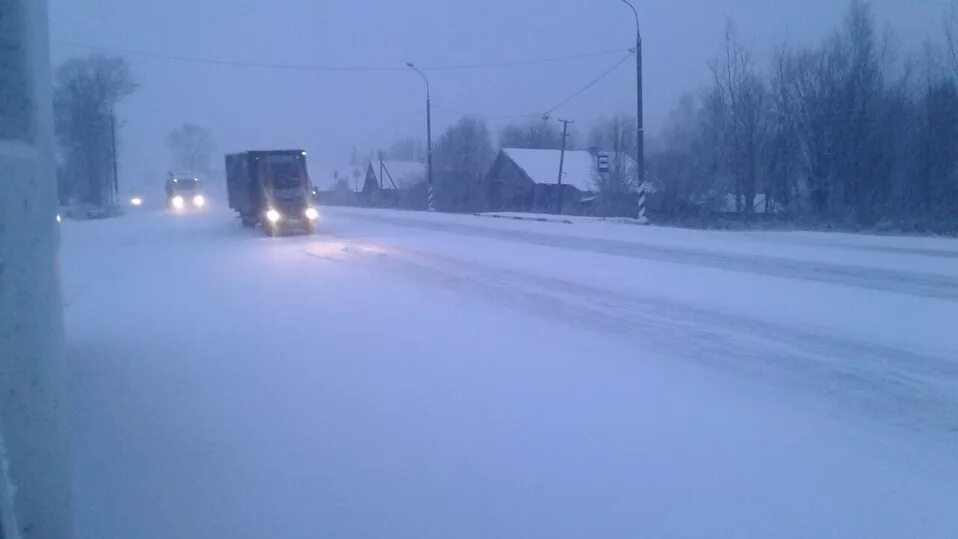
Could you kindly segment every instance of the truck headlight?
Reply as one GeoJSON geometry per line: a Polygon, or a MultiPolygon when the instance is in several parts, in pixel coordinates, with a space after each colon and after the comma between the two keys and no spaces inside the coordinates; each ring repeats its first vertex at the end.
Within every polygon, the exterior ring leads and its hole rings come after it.
{"type": "Polygon", "coordinates": [[[266,213],[267,219],[272,223],[276,223],[281,219],[281,215],[277,210],[270,208],[266,213]]]}
{"type": "Polygon", "coordinates": [[[185,202],[182,196],[177,195],[172,198],[171,202],[174,208],[178,209],[182,209],[184,206],[185,202]]]}
{"type": "Polygon", "coordinates": [[[201,207],[205,205],[205,197],[202,195],[195,195],[192,200],[194,206],[201,207]]]}
{"type": "Polygon", "coordinates": [[[307,219],[311,220],[315,220],[319,217],[319,213],[316,209],[312,207],[308,207],[304,212],[307,219]]]}
{"type": "Polygon", "coordinates": [[[142,198],[138,197],[132,197],[130,201],[130,203],[134,206],[141,206],[143,202],[142,198]]]}

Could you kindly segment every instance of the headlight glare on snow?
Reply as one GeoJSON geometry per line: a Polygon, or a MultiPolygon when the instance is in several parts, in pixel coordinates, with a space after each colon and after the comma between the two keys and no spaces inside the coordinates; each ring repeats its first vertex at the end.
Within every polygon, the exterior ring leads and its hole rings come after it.
{"type": "Polygon", "coordinates": [[[136,206],[141,206],[143,202],[142,198],[138,197],[132,197],[130,201],[131,205],[136,206]]]}
{"type": "Polygon", "coordinates": [[[267,219],[272,223],[276,223],[281,219],[281,215],[277,210],[270,208],[266,213],[267,219]]]}
{"type": "Polygon", "coordinates": [[[202,195],[195,195],[192,200],[194,206],[201,207],[205,205],[206,201],[205,202],[205,197],[202,195]]]}
{"type": "Polygon", "coordinates": [[[319,215],[318,211],[314,208],[310,207],[305,210],[305,215],[309,220],[313,220],[318,219],[319,215]]]}
{"type": "Polygon", "coordinates": [[[174,208],[178,209],[182,209],[184,206],[185,202],[182,196],[174,196],[171,201],[172,204],[174,208]]]}

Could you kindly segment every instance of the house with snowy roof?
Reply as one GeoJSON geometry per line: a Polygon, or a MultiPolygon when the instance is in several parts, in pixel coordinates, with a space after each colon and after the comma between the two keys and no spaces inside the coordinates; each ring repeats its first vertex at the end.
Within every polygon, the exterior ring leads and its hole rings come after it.
{"type": "Polygon", "coordinates": [[[559,175],[561,152],[557,150],[502,148],[485,176],[481,190],[486,209],[493,211],[556,211],[561,201],[563,212],[579,213],[584,211],[584,206],[595,200],[601,182],[613,175],[625,178],[630,176],[636,165],[632,158],[622,153],[576,150],[566,151],[562,164],[562,175],[560,188],[559,175]]]}
{"type": "Polygon", "coordinates": [[[426,181],[426,163],[415,161],[383,160],[376,159],[369,162],[366,168],[363,192],[369,192],[375,190],[385,191],[410,189],[421,183],[426,181]]]}
{"type": "Polygon", "coordinates": [[[343,165],[341,166],[320,168],[319,173],[312,174],[312,182],[315,189],[321,192],[344,191],[356,191],[360,190],[363,184],[365,173],[365,168],[360,165],[343,165]]]}
{"type": "Polygon", "coordinates": [[[368,162],[365,172],[365,178],[360,196],[365,204],[376,207],[404,207],[414,209],[419,209],[425,205],[427,172],[425,163],[416,161],[383,160],[377,159],[368,162]]]}

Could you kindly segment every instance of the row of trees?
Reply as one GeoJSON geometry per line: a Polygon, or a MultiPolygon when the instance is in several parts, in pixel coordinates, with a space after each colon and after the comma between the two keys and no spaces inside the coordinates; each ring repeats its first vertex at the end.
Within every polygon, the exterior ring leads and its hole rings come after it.
{"type": "Polygon", "coordinates": [[[711,64],[712,84],[699,96],[686,96],[672,113],[659,141],[660,151],[650,157],[650,175],[662,185],[664,210],[678,216],[710,202],[720,204],[732,193],[736,211],[747,217],[758,212],[776,212],[789,218],[866,225],[892,220],[923,226],[954,227],[958,213],[958,57],[956,46],[958,10],[951,10],[943,47],[927,44],[919,58],[898,58],[890,36],[877,33],[873,14],[866,0],[852,0],[842,28],[824,43],[808,49],[777,48],[770,70],[763,71],[729,24],[721,53],[711,64]]]}
{"type": "MultiPolygon", "coordinates": [[[[116,146],[120,124],[117,120],[116,106],[135,92],[137,86],[128,63],[124,58],[95,54],[88,57],[68,60],[57,69],[54,75],[54,99],[55,129],[60,155],[58,178],[60,200],[64,203],[80,203],[102,206],[113,205],[118,186],[115,174],[116,146]]],[[[177,171],[187,171],[201,175],[209,172],[212,157],[216,147],[209,130],[194,124],[186,123],[170,132],[166,140],[171,157],[171,166],[177,171]]]]}
{"type": "Polygon", "coordinates": [[[112,204],[115,191],[114,167],[116,118],[115,108],[124,99],[133,93],[137,87],[127,63],[122,59],[97,54],[84,59],[71,59],[57,69],[54,76],[54,97],[55,131],[61,154],[61,165],[57,174],[61,202],[80,202],[102,206],[112,204]]]}

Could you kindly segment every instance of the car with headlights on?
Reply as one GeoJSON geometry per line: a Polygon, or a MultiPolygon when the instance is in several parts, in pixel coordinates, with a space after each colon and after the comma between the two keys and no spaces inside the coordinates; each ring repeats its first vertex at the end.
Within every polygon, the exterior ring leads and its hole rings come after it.
{"type": "Polygon", "coordinates": [[[165,188],[168,207],[177,212],[184,212],[190,210],[196,210],[204,208],[207,203],[207,199],[204,193],[201,182],[196,178],[191,175],[183,175],[171,174],[166,183],[165,188]]]}

